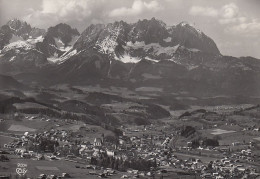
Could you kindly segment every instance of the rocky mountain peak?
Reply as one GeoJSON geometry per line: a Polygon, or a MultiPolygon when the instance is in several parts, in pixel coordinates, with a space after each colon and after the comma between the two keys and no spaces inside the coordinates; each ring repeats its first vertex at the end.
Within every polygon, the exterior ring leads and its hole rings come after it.
{"type": "Polygon", "coordinates": [[[174,61],[182,59],[187,59],[191,60],[196,56],[198,52],[201,54],[219,55],[220,53],[214,41],[207,36],[202,32],[187,23],[183,22],[175,26],[169,27],[162,21],[154,18],[149,20],[145,19],[137,22],[129,24],[123,21],[117,21],[106,25],[104,24],[91,25],[83,32],[73,48],[75,51],[79,52],[87,50],[95,51],[98,53],[106,54],[110,56],[110,58],[121,61],[125,63],[137,63],[143,58],[149,59],[155,62],[170,59],[174,61]]]}
{"type": "Polygon", "coordinates": [[[24,21],[18,19],[15,19],[11,20],[7,22],[7,26],[9,26],[11,31],[14,35],[19,36],[26,40],[27,39],[29,38],[30,34],[31,33],[33,29],[35,30],[36,28],[32,28],[31,25],[24,21]]]}
{"type": "Polygon", "coordinates": [[[54,37],[56,38],[60,38],[60,39],[65,45],[65,46],[71,41],[73,36],[78,36],[80,35],[77,29],[74,28],[74,29],[69,26],[70,25],[63,23],[61,23],[53,27],[50,27],[47,32],[46,36],[54,37]]]}
{"type": "Polygon", "coordinates": [[[7,44],[19,41],[23,41],[30,40],[30,42],[34,41],[34,39],[39,38],[39,37],[44,35],[46,30],[33,27],[31,27],[31,25],[24,21],[23,21],[16,18],[7,22],[5,26],[4,24],[0,29],[0,49],[3,49],[6,44],[7,46],[7,44]]]}
{"type": "Polygon", "coordinates": [[[41,51],[44,54],[49,58],[49,60],[53,62],[60,61],[58,58],[65,53],[69,51],[78,39],[79,35],[80,35],[77,29],[73,28],[69,25],[64,23],[61,23],[49,28],[48,29],[44,37],[43,41],[37,44],[36,46],[37,50],[41,51]]]}
{"type": "Polygon", "coordinates": [[[172,41],[182,46],[186,47],[190,49],[197,49],[205,53],[218,55],[221,53],[220,52],[215,43],[211,38],[206,35],[200,30],[191,25],[186,22],[182,22],[178,24],[178,25],[170,27],[168,30],[171,35],[172,41]]]}
{"type": "Polygon", "coordinates": [[[50,27],[45,35],[40,29],[34,28],[25,22],[15,19],[0,28],[0,69],[10,73],[37,72],[41,69],[40,75],[45,78],[47,73],[58,77],[50,83],[63,82],[72,82],[86,84],[91,82],[100,83],[111,81],[115,81],[136,87],[143,86],[157,85],[161,88],[163,86],[170,90],[180,89],[184,91],[194,92],[200,94],[206,89],[209,93],[217,89],[221,92],[226,89],[233,91],[242,92],[259,92],[259,86],[256,82],[260,71],[260,65],[259,60],[247,57],[241,58],[222,56],[213,40],[195,27],[186,22],[182,22],[174,26],[168,26],[163,22],[157,19],[153,18],[149,20],[140,20],[134,23],[129,23],[122,21],[118,21],[107,24],[94,24],[87,27],[85,31],[79,35],[78,31],[63,23],[50,27]],[[241,83],[246,84],[246,88],[241,88],[241,83]],[[24,32],[20,34],[24,34],[18,36],[17,32],[24,32]]]}
{"type": "Polygon", "coordinates": [[[168,33],[166,28],[166,24],[163,22],[154,18],[150,19],[152,20],[143,19],[145,20],[139,20],[137,23],[133,24],[133,27],[130,33],[132,40],[137,41],[144,41],[146,45],[147,44],[152,43],[157,43],[161,41],[168,36],[168,33]]]}
{"type": "Polygon", "coordinates": [[[32,29],[29,23],[28,25],[27,22],[19,20],[20,19],[14,19],[9,21],[8,20],[7,24],[10,28],[10,29],[18,34],[24,33],[28,32],[26,33],[30,33],[30,32],[32,29]]]}
{"type": "Polygon", "coordinates": [[[147,19],[140,20],[135,24],[139,25],[144,26],[151,26],[155,27],[156,26],[160,26],[165,28],[166,26],[166,24],[162,21],[153,17],[154,18],[149,19],[151,20],[147,19]]]}

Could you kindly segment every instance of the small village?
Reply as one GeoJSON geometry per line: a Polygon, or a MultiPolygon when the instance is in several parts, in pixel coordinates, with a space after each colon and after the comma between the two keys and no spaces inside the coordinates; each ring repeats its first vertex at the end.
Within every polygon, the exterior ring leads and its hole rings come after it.
{"type": "MultiPolygon", "coordinates": [[[[53,128],[50,130],[39,133],[26,132],[21,135],[12,135],[16,138],[11,142],[4,145],[1,156],[8,162],[8,157],[4,158],[5,150],[9,154],[13,154],[25,160],[50,161],[64,161],[73,163],[76,168],[87,169],[86,174],[89,175],[104,178],[117,174],[122,178],[138,178],[140,177],[149,178],[171,178],[171,173],[176,173],[193,178],[214,178],[218,179],[231,178],[255,178],[260,176],[259,165],[259,155],[253,153],[255,142],[251,142],[243,145],[245,149],[235,152],[231,152],[231,148],[242,144],[236,141],[228,146],[205,146],[201,141],[197,142],[187,142],[182,146],[177,145],[177,141],[187,128],[183,131],[177,130],[171,133],[160,130],[156,135],[151,135],[156,129],[157,125],[149,125],[136,128],[121,126],[122,135],[116,136],[106,136],[103,134],[94,138],[92,141],[85,141],[80,134],[75,135],[70,130],[60,130],[53,128]]],[[[64,178],[71,177],[69,171],[62,171],[60,175],[43,173],[36,177],[40,178],[64,178]]]]}

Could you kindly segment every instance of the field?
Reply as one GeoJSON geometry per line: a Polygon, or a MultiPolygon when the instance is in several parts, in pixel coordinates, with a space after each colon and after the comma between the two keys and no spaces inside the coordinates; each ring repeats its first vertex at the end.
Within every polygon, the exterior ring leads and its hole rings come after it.
{"type": "Polygon", "coordinates": [[[162,88],[150,87],[138,87],[140,88],[136,88],[135,91],[142,92],[161,92],[164,90],[162,88]]]}
{"type": "MultiPolygon", "coordinates": [[[[0,174],[9,176],[11,173],[14,178],[16,176],[16,172],[17,164],[20,163],[27,164],[27,170],[28,170],[26,174],[27,177],[35,178],[41,174],[51,175],[55,175],[59,176],[63,173],[68,173],[72,178],[81,179],[90,179],[101,178],[97,175],[92,175],[88,173],[90,172],[98,174],[103,172],[103,170],[98,170],[86,169],[87,162],[86,164],[81,164],[68,161],[61,159],[63,160],[54,160],[56,161],[44,160],[40,161],[29,159],[21,159],[14,155],[8,155],[11,160],[10,162],[1,162],[0,165],[0,174]]],[[[157,174],[155,175],[155,179],[159,179],[163,174],[163,178],[167,179],[180,178],[185,179],[183,178],[191,179],[195,178],[195,177],[188,175],[176,174],[181,170],[173,169],[168,172],[169,173],[161,174],[157,174]]],[[[130,178],[135,178],[130,174],[126,172],[122,172],[116,171],[116,174],[108,178],[119,179],[124,175],[130,175],[129,179],[130,178]]],[[[149,177],[144,177],[140,176],[140,178],[151,178],[149,177]]]]}
{"type": "Polygon", "coordinates": [[[241,144],[245,143],[249,143],[251,141],[256,137],[257,133],[249,131],[242,131],[242,129],[239,129],[238,126],[234,126],[228,125],[230,126],[218,126],[222,128],[214,129],[201,130],[197,131],[201,134],[202,137],[213,138],[218,138],[220,146],[230,145],[234,142],[240,142],[241,144]]]}
{"type": "MultiPolygon", "coordinates": [[[[16,170],[17,166],[17,163],[20,163],[27,164],[27,168],[28,172],[26,173],[27,177],[35,178],[41,174],[51,175],[55,175],[59,176],[63,173],[68,173],[72,178],[83,179],[88,179],[99,178],[98,175],[92,175],[88,173],[90,172],[101,173],[104,171],[102,170],[98,170],[86,169],[86,165],[89,163],[83,164],[77,163],[69,161],[63,160],[65,159],[59,160],[54,160],[52,161],[48,160],[44,160],[40,161],[29,159],[21,159],[14,155],[8,155],[11,160],[10,162],[0,162],[0,174],[9,176],[11,172],[13,178],[16,174],[15,170],[16,170]]],[[[119,179],[122,175],[126,175],[128,173],[124,172],[118,172],[117,170],[116,174],[111,177],[111,178],[115,179],[119,179]]]]}
{"type": "Polygon", "coordinates": [[[13,138],[8,136],[3,136],[5,135],[0,134],[0,148],[4,146],[4,144],[6,144],[13,141],[13,138]]]}
{"type": "Polygon", "coordinates": [[[44,166],[37,166],[35,167],[39,170],[46,171],[57,171],[60,170],[56,167],[44,166]]]}
{"type": "Polygon", "coordinates": [[[85,170],[79,168],[79,169],[75,167],[75,165],[79,165],[79,166],[83,167],[84,165],[74,163],[62,160],[50,161],[48,160],[40,161],[29,159],[23,159],[17,158],[17,156],[13,156],[13,155],[9,158],[12,158],[10,162],[0,163],[0,173],[3,174],[8,174],[10,173],[15,174],[15,171],[17,163],[22,163],[27,164],[27,168],[28,172],[27,173],[27,177],[31,177],[35,178],[41,174],[43,173],[46,174],[51,174],[60,175],[65,172],[70,173],[70,175],[76,178],[84,178],[86,171],[83,171],[85,170]]]}
{"type": "Polygon", "coordinates": [[[30,132],[35,133],[33,132],[41,131],[47,128],[51,128],[51,125],[55,125],[51,122],[52,121],[48,122],[45,120],[40,120],[42,119],[38,117],[34,119],[30,119],[32,118],[30,117],[34,115],[29,115],[28,118],[24,118],[20,120],[6,120],[3,122],[1,122],[0,127],[1,132],[6,132],[16,134],[22,134],[25,132],[30,132]]]}
{"type": "Polygon", "coordinates": [[[26,132],[32,132],[36,131],[36,129],[30,128],[23,125],[11,125],[9,129],[7,130],[11,131],[26,132]]]}
{"type": "Polygon", "coordinates": [[[44,106],[36,103],[26,102],[24,103],[17,103],[13,104],[16,108],[20,110],[23,109],[27,109],[36,108],[44,109],[48,108],[44,106]]]}
{"type": "Polygon", "coordinates": [[[256,137],[258,138],[254,138],[255,140],[260,141],[260,137],[256,137]]]}
{"type": "Polygon", "coordinates": [[[215,135],[219,135],[223,134],[237,132],[235,131],[231,131],[220,129],[213,129],[211,134],[215,135]]]}

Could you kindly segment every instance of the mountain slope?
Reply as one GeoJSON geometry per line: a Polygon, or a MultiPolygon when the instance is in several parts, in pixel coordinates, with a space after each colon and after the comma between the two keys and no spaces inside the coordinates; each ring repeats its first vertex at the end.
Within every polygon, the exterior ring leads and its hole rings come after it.
{"type": "Polygon", "coordinates": [[[176,43],[176,42],[182,46],[184,46],[191,49],[197,49],[204,52],[215,54],[220,54],[220,52],[217,47],[214,41],[210,38],[204,34],[204,33],[188,24],[188,23],[183,22],[175,26],[171,27],[170,29],[171,39],[172,37],[171,41],[176,43]]]}
{"type": "MultiPolygon", "coordinates": [[[[3,26],[2,29],[6,31],[2,41],[7,43],[2,49],[0,56],[0,67],[3,71],[12,72],[17,79],[25,81],[29,83],[34,82],[49,85],[63,83],[84,85],[89,84],[114,85],[121,86],[133,89],[157,89],[162,92],[182,92],[200,96],[215,95],[244,94],[259,95],[260,64],[260,60],[249,57],[238,58],[221,55],[214,41],[202,32],[189,24],[183,22],[174,26],[168,26],[162,21],[153,18],[149,20],[139,20],[138,22],[130,24],[122,21],[106,24],[101,24],[91,25],[79,35],[78,31],[65,24],[59,24],[53,27],[50,27],[42,39],[33,39],[21,40],[14,42],[8,42],[8,38],[15,32],[10,31],[10,25],[3,26]]],[[[30,29],[28,25],[23,25],[22,28],[14,23],[11,27],[15,29],[30,29]]],[[[14,33],[26,32],[31,30],[19,30],[14,33]]]]}
{"type": "Polygon", "coordinates": [[[52,61],[56,62],[57,58],[58,57],[59,57],[70,49],[74,44],[78,38],[79,34],[79,32],[75,29],[71,28],[70,26],[66,24],[61,23],[57,25],[49,28],[42,42],[38,43],[37,42],[36,49],[38,50],[45,54],[48,57],[53,57],[48,60],[52,61]]]}
{"type": "Polygon", "coordinates": [[[44,54],[35,48],[36,44],[42,41],[46,30],[36,28],[31,26],[25,22],[17,19],[12,19],[14,20],[9,21],[6,25],[2,26],[0,32],[0,67],[2,70],[2,72],[7,72],[16,73],[22,71],[26,71],[31,69],[35,69],[35,67],[39,67],[43,65],[47,64],[47,60],[44,54]]]}
{"type": "Polygon", "coordinates": [[[0,49],[1,51],[4,47],[6,45],[13,42],[26,40],[31,39],[35,39],[44,35],[45,34],[45,30],[33,27],[30,26],[30,25],[23,21],[21,21],[17,19],[14,19],[9,21],[8,20],[7,24],[2,26],[0,30],[0,49]]]}
{"type": "Polygon", "coordinates": [[[85,49],[93,49],[100,53],[107,54],[113,59],[126,63],[137,63],[143,58],[156,62],[162,60],[167,59],[178,60],[192,54],[201,53],[206,55],[210,54],[211,57],[221,55],[214,41],[204,34],[190,25],[182,23],[176,26],[167,27],[165,23],[154,18],[150,20],[140,20],[136,23],[128,24],[122,21],[108,24],[106,25],[99,24],[90,26],[83,32],[73,48],[77,53],[85,49]]]}
{"type": "Polygon", "coordinates": [[[22,84],[17,81],[13,78],[9,76],[3,75],[0,74],[0,88],[1,90],[6,89],[13,89],[18,90],[25,89],[25,85],[22,84]]]}

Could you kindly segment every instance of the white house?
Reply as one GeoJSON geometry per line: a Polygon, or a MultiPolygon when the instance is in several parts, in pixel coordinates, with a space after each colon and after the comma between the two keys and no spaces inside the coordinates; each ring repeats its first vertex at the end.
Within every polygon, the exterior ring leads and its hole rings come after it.
{"type": "Polygon", "coordinates": [[[95,138],[94,141],[94,146],[98,146],[98,147],[102,146],[102,142],[101,138],[95,138]]]}
{"type": "Polygon", "coordinates": [[[109,156],[113,156],[114,157],[115,156],[115,152],[112,150],[106,150],[107,155],[109,156]]]}

